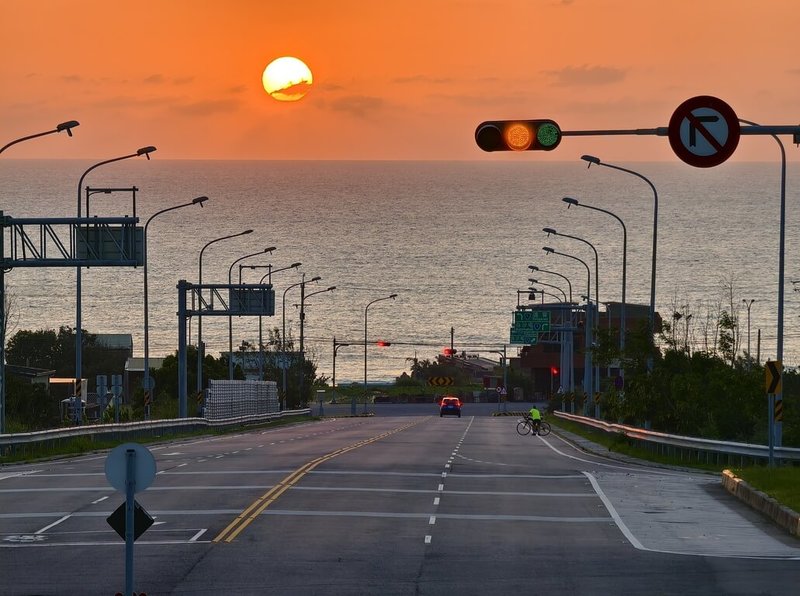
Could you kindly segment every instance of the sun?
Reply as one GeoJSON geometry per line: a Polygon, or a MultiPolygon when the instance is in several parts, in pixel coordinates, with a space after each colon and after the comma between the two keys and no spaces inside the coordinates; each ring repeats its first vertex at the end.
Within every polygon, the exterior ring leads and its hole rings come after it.
{"type": "Polygon", "coordinates": [[[279,101],[297,101],[304,97],[311,87],[313,82],[312,72],[305,63],[296,57],[285,56],[273,60],[265,69],[262,76],[262,83],[266,91],[270,96],[279,101]]]}

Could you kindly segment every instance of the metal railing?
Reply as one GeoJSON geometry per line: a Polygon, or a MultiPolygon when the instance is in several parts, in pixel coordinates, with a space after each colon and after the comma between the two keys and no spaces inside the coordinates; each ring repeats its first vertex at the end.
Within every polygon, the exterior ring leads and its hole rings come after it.
{"type": "Polygon", "coordinates": [[[297,409],[266,414],[241,416],[213,421],[202,418],[188,418],[109,424],[97,424],[32,432],[0,435],[0,455],[14,455],[36,449],[56,449],[58,446],[80,438],[85,438],[92,443],[121,442],[148,439],[169,439],[173,435],[216,429],[232,428],[268,422],[272,420],[295,416],[311,415],[311,408],[297,409]]]}
{"type": "MultiPolygon", "coordinates": [[[[750,463],[765,463],[769,458],[769,446],[763,445],[713,440],[676,435],[643,429],[622,424],[609,423],[604,421],[563,412],[555,411],[552,415],[606,432],[624,435],[639,447],[666,456],[677,457],[686,462],[733,465],[746,465],[750,463]]],[[[786,461],[800,462],[800,448],[776,447],[774,451],[774,458],[786,461]]]]}

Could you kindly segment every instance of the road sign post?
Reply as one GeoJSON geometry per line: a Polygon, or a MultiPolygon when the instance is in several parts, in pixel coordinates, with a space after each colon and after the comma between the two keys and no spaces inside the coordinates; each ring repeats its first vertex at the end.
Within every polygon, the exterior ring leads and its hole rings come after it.
{"type": "Polygon", "coordinates": [[[783,407],[782,400],[782,360],[768,361],[765,364],[765,380],[766,390],[768,397],[768,412],[769,466],[774,466],[774,446],[782,446],[782,411],[783,407]]]}
{"type": "MultiPolygon", "coordinates": [[[[151,517],[142,509],[146,525],[140,532],[136,532],[135,524],[137,504],[134,498],[135,493],[146,489],[152,482],[155,477],[156,464],[153,455],[147,448],[135,443],[125,443],[113,449],[106,458],[105,467],[106,478],[112,486],[126,494],[124,535],[126,543],[125,562],[125,595],[129,596],[133,594],[133,548],[135,539],[153,523],[151,517]]],[[[112,514],[106,521],[120,533],[114,522],[121,516],[112,514]]]]}

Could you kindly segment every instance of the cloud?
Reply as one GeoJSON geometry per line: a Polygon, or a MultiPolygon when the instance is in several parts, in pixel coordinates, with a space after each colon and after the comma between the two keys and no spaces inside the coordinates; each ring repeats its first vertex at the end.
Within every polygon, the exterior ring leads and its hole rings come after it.
{"type": "Polygon", "coordinates": [[[449,84],[453,82],[453,78],[443,77],[432,77],[421,75],[413,75],[415,76],[401,77],[393,79],[393,82],[399,84],[417,83],[434,84],[438,85],[441,84],[449,84]]]}
{"type": "Polygon", "coordinates": [[[334,111],[346,113],[359,118],[369,118],[374,114],[379,112],[385,107],[385,102],[382,98],[361,95],[359,96],[348,96],[336,99],[326,104],[334,111]]]}
{"type": "Polygon", "coordinates": [[[83,81],[82,77],[80,75],[76,75],[72,74],[74,75],[65,75],[61,77],[62,81],[69,83],[79,83],[83,81]]]}
{"type": "Polygon", "coordinates": [[[163,75],[159,74],[155,74],[145,78],[143,81],[146,84],[162,85],[165,81],[163,75]]]}
{"type": "Polygon", "coordinates": [[[176,105],[172,108],[177,112],[187,115],[194,116],[207,116],[212,114],[229,113],[235,112],[240,106],[240,102],[235,99],[222,99],[220,100],[201,101],[188,104],[176,105]]]}
{"type": "Polygon", "coordinates": [[[590,67],[585,65],[578,67],[566,67],[560,70],[554,71],[546,71],[546,73],[554,78],[557,85],[567,86],[600,85],[607,85],[623,81],[626,76],[626,71],[617,68],[596,66],[590,67]]]}

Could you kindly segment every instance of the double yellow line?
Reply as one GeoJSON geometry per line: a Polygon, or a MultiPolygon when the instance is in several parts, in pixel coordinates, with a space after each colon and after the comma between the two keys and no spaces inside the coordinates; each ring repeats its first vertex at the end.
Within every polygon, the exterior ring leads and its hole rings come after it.
{"type": "Polygon", "coordinates": [[[373,437],[339,449],[310,461],[291,473],[280,481],[268,491],[257,499],[241,513],[223,530],[211,541],[215,543],[223,542],[230,543],[268,507],[305,475],[321,464],[340,455],[372,443],[412,427],[430,418],[426,417],[420,420],[373,437]]]}

